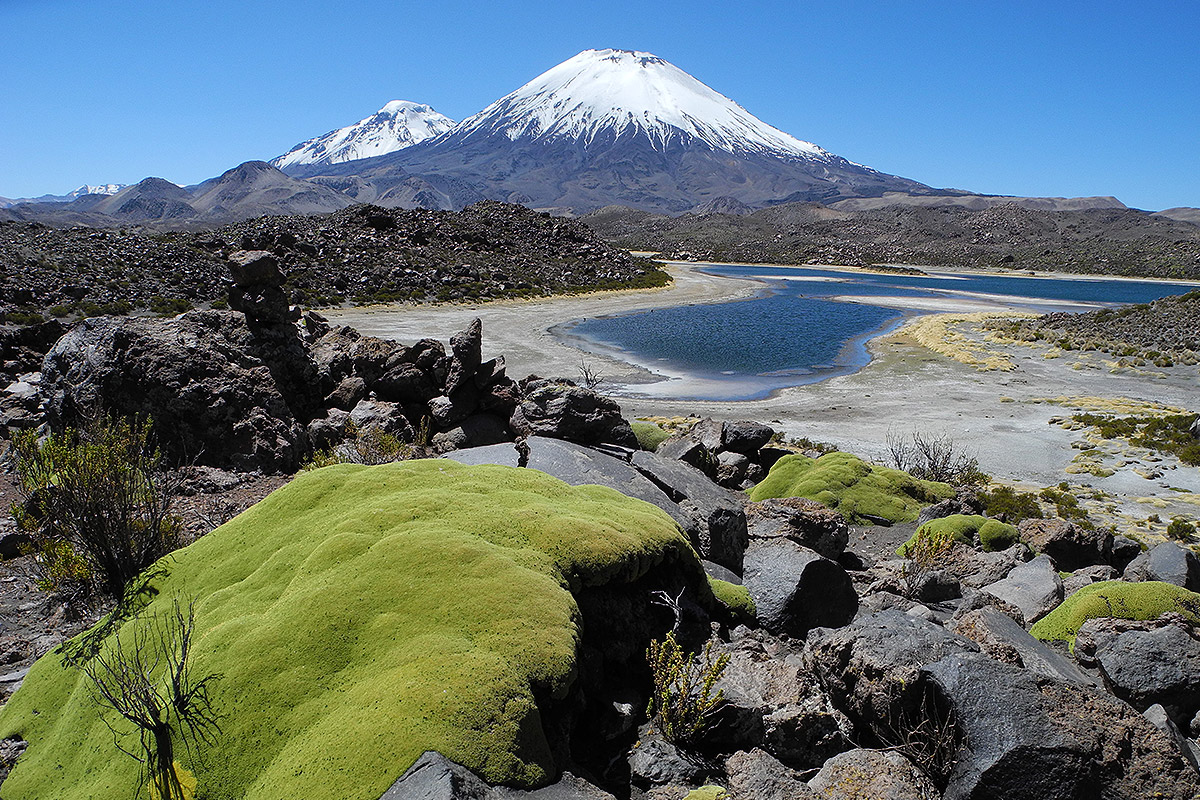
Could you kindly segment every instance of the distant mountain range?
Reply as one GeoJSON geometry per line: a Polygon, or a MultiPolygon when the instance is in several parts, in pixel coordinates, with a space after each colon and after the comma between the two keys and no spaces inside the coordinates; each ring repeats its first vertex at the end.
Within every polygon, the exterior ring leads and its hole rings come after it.
{"type": "Polygon", "coordinates": [[[88,195],[112,195],[125,188],[126,184],[114,184],[88,185],[84,184],[75,190],[64,195],[44,195],[34,198],[8,198],[0,197],[0,209],[24,203],[69,203],[88,195]]]}
{"type": "MultiPolygon", "coordinates": [[[[253,160],[191,188],[151,177],[133,186],[81,187],[81,197],[44,197],[31,204],[0,206],[0,220],[39,220],[59,225],[140,225],[193,229],[266,214],[323,213],[361,202],[399,208],[458,209],[482,200],[500,200],[571,216],[616,204],[659,214],[710,213],[745,215],[766,207],[813,201],[845,211],[865,211],[893,206],[953,206],[978,210],[1009,202],[1046,211],[1125,207],[1115,198],[1018,198],[985,196],[954,189],[939,189],[863,166],[773,127],[669,62],[646,52],[585,50],[457,124],[427,105],[397,100],[353,124],[300,143],[269,163],[253,160]]],[[[1162,213],[1180,221],[1200,222],[1196,209],[1173,209],[1162,213]]]]}

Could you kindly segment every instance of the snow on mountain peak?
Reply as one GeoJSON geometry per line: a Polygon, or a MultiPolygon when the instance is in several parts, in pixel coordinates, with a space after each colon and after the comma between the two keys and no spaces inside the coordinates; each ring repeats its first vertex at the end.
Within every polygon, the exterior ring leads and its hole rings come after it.
{"type": "Polygon", "coordinates": [[[393,100],[384,105],[380,110],[354,124],[325,134],[298,144],[285,154],[274,159],[269,163],[278,168],[311,164],[331,164],[378,156],[396,151],[441,134],[454,126],[454,121],[437,112],[428,105],[401,100],[393,100]]]}
{"type": "Polygon", "coordinates": [[[646,52],[608,49],[584,51],[541,75],[457,126],[454,136],[502,134],[512,140],[562,138],[581,140],[586,146],[603,133],[617,137],[644,133],[658,149],[665,149],[670,141],[679,137],[699,139],[715,149],[735,153],[764,154],[826,161],[832,156],[817,145],[797,139],[756,118],[733,101],[663,59],[646,52]]]}

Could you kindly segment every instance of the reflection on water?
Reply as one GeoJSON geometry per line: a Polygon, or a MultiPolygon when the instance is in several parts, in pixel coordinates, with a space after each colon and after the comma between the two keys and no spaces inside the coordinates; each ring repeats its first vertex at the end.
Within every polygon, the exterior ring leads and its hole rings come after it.
{"type": "Polygon", "coordinates": [[[1098,305],[1143,302],[1186,291],[1191,287],[1146,281],[1040,278],[988,275],[887,275],[792,267],[713,265],[703,271],[738,277],[756,277],[768,283],[762,296],[741,301],[650,310],[573,322],[555,329],[585,350],[614,355],[675,379],[671,382],[624,388],[624,393],[649,394],[686,399],[755,399],[783,387],[809,383],[853,371],[867,363],[866,340],[894,327],[906,316],[923,312],[870,304],[872,298],[928,298],[985,300],[991,307],[1046,311],[1048,303],[1058,310],[1081,310],[1098,305]]]}

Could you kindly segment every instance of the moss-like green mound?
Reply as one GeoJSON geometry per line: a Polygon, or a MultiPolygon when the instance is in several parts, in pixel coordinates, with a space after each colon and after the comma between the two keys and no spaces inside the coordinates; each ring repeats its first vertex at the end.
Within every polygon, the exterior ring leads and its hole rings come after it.
{"type": "Polygon", "coordinates": [[[671,436],[669,432],[653,422],[645,421],[631,421],[631,427],[641,449],[654,452],[660,444],[671,436]]]}
{"type": "Polygon", "coordinates": [[[1083,624],[1089,619],[1112,618],[1135,620],[1152,620],[1168,612],[1177,612],[1200,624],[1200,595],[1169,583],[1154,581],[1139,582],[1105,581],[1091,584],[1076,591],[1053,611],[1032,626],[1030,633],[1041,640],[1063,640],[1069,642],[1073,650],[1076,635],[1083,624]]]}
{"type": "MultiPolygon", "coordinates": [[[[261,800],[300,796],[310,800],[375,800],[425,750],[437,750],[493,781],[530,785],[546,780],[555,770],[534,697],[563,697],[575,677],[581,615],[572,593],[582,587],[636,580],[658,565],[676,564],[698,588],[706,584],[697,558],[673,521],[659,509],[600,486],[572,487],[537,471],[430,459],[371,467],[340,465],[306,473],[222,527],[163,562],[169,573],[153,582],[158,593],[142,614],[168,613],[178,598],[197,601],[192,674],[220,674],[212,689],[213,710],[220,715],[221,736],[194,764],[180,753],[180,761],[197,776],[198,796],[214,800],[261,800]]],[[[129,800],[137,783],[138,763],[117,751],[82,675],[51,652],[36,663],[23,686],[0,713],[0,737],[21,735],[30,745],[3,786],[5,800],[129,800]]],[[[137,620],[125,623],[117,635],[127,642],[137,620]]]]}
{"type": "Polygon", "coordinates": [[[748,590],[744,585],[740,585],[709,577],[708,583],[713,595],[724,608],[732,623],[750,623],[756,619],[757,610],[748,590]]]}
{"type": "Polygon", "coordinates": [[[1019,540],[1017,527],[978,515],[951,515],[946,517],[932,520],[921,526],[914,533],[896,552],[900,557],[907,557],[910,551],[922,541],[928,541],[937,550],[948,548],[951,542],[972,546],[977,535],[984,551],[995,551],[1007,549],[1019,540]]]}
{"type": "Polygon", "coordinates": [[[815,460],[799,454],[784,456],[773,466],[765,479],[752,489],[749,496],[752,501],[786,497],[805,497],[822,503],[841,512],[850,522],[867,522],[863,515],[882,518],[894,522],[910,522],[916,520],[923,506],[953,496],[955,490],[947,484],[916,479],[903,471],[872,465],[849,453],[835,452],[823,455],[815,460]]]}

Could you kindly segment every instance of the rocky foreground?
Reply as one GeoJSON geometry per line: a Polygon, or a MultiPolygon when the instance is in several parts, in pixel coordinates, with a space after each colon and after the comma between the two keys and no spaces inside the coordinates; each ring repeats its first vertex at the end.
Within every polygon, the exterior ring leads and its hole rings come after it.
{"type": "Polygon", "coordinates": [[[161,233],[80,227],[55,228],[34,222],[0,222],[0,310],[13,322],[37,321],[46,314],[62,318],[127,313],[137,310],[174,313],[224,300],[227,256],[237,250],[267,250],[275,256],[286,278],[284,286],[291,302],[318,306],[345,302],[424,302],[489,299],[661,285],[668,279],[650,263],[601,242],[586,226],[510,204],[483,202],[458,212],[411,211],[359,205],[329,215],[265,217],[199,233],[161,233]]]}
{"type": "MultiPolygon", "coordinates": [[[[770,426],[710,419],[668,437],[624,420],[616,403],[568,380],[507,377],[502,356],[486,359],[477,321],[449,340],[403,344],[361,335],[290,308],[276,255],[244,250],[231,261],[230,311],[192,311],[170,319],[106,318],[85,321],[59,337],[7,409],[13,427],[75,425],[90,408],[153,416],[171,461],[190,470],[192,492],[217,494],[256,473],[291,474],[304,463],[415,459],[378,467],[346,465],[314,470],[174,557],[152,592],[156,609],[178,596],[197,597],[198,669],[225,676],[212,685],[225,736],[186,764],[207,797],[422,798],[778,798],[1192,798],[1200,796],[1200,557],[1170,541],[1150,549],[1074,519],[989,519],[974,491],[881,468],[845,453],[818,454],[778,446],[770,426]],[[703,665],[728,661],[710,676],[716,710],[682,733],[645,709],[657,693],[645,651],[669,632],[703,665]]],[[[128,797],[138,766],[115,750],[78,674],[50,650],[0,712],[0,736],[12,773],[0,788],[4,798],[128,797]]]]}
{"type": "Polygon", "coordinates": [[[963,268],[1005,268],[1184,279],[1200,278],[1200,226],[1130,209],[1090,209],[1075,211],[1050,211],[1009,204],[978,210],[952,206],[897,206],[857,211],[840,210],[813,203],[792,203],[748,213],[690,214],[672,217],[621,207],[602,208],[581,218],[607,240],[619,246],[664,253],[673,258],[728,262],[799,264],[903,264],[963,268]]]}

